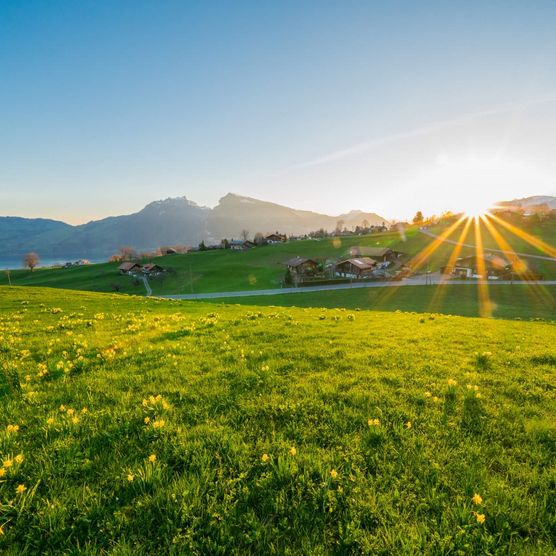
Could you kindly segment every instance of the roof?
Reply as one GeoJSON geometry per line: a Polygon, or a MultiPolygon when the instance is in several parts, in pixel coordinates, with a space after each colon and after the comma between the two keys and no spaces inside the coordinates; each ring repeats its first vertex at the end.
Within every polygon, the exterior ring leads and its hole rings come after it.
{"type": "Polygon", "coordinates": [[[308,262],[310,263],[317,264],[317,261],[310,259],[297,256],[285,262],[286,266],[295,267],[300,266],[308,262]]]}
{"type": "Polygon", "coordinates": [[[486,262],[496,267],[503,268],[510,265],[510,262],[502,256],[494,253],[484,253],[480,256],[476,254],[465,257],[460,258],[456,260],[455,266],[461,265],[467,262],[475,261],[476,259],[481,258],[486,262]]]}
{"type": "Polygon", "coordinates": [[[143,266],[143,269],[149,271],[155,269],[161,269],[162,271],[162,267],[159,265],[152,263],[148,263],[143,266]]]}
{"type": "Polygon", "coordinates": [[[134,262],[124,262],[119,266],[119,270],[126,271],[128,271],[136,267],[139,267],[140,269],[140,265],[138,263],[134,262]]]}
{"type": "Polygon", "coordinates": [[[386,247],[355,246],[349,249],[352,256],[363,257],[383,257],[388,254],[393,252],[390,248],[386,247]]]}
{"type": "Polygon", "coordinates": [[[376,261],[371,258],[367,257],[361,257],[359,258],[353,258],[342,260],[337,264],[343,264],[348,262],[361,270],[371,269],[376,265],[376,261]]]}

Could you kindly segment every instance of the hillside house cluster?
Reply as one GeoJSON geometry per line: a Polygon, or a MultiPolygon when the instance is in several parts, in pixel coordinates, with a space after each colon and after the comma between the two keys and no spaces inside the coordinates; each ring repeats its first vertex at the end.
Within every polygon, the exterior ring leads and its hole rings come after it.
{"type": "Polygon", "coordinates": [[[443,274],[452,276],[456,278],[484,278],[493,280],[500,279],[510,279],[522,277],[529,279],[539,279],[542,277],[535,271],[526,267],[523,262],[511,262],[502,255],[495,253],[485,253],[481,255],[476,254],[459,258],[455,262],[452,267],[446,266],[440,270],[443,274]]]}
{"type": "Polygon", "coordinates": [[[119,270],[120,274],[125,275],[135,275],[141,273],[148,276],[153,277],[158,275],[165,271],[165,269],[159,265],[153,263],[149,263],[142,265],[136,262],[129,261],[123,263],[119,266],[119,270]]]}

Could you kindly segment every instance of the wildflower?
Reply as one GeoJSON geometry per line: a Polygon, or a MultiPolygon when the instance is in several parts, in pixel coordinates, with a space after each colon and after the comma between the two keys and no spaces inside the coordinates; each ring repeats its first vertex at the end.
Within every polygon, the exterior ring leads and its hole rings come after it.
{"type": "Polygon", "coordinates": [[[4,477],[6,474],[6,470],[2,467],[0,467],[0,478],[4,477]]]}
{"type": "Polygon", "coordinates": [[[72,424],[76,425],[77,424],[80,422],[79,418],[76,416],[75,415],[72,419],[72,424]]]}
{"type": "Polygon", "coordinates": [[[19,494],[21,494],[27,490],[24,484],[19,484],[16,489],[16,493],[19,494]]]}
{"type": "Polygon", "coordinates": [[[3,526],[0,526],[0,537],[2,537],[5,533],[3,526]]]}
{"type": "Polygon", "coordinates": [[[270,456],[266,453],[264,453],[261,457],[261,461],[265,463],[269,461],[270,460],[270,456]]]}
{"type": "Polygon", "coordinates": [[[411,429],[412,428],[412,424],[411,421],[408,420],[405,424],[405,426],[407,429],[411,429]]]}
{"type": "Polygon", "coordinates": [[[424,397],[430,398],[432,395],[430,391],[426,391],[424,395],[426,396],[424,397]]]}
{"type": "Polygon", "coordinates": [[[83,407],[81,411],[82,414],[87,414],[89,410],[88,409],[87,407],[83,407]]]}
{"type": "Polygon", "coordinates": [[[485,522],[486,518],[486,517],[484,514],[476,513],[475,514],[476,519],[479,524],[483,524],[485,522]]]}
{"type": "Polygon", "coordinates": [[[481,393],[480,392],[476,392],[475,397],[476,398],[478,399],[482,397],[481,393]]]}
{"type": "Polygon", "coordinates": [[[144,418],[144,422],[147,426],[149,424],[151,420],[150,417],[149,418],[148,416],[144,418]]]}
{"type": "Polygon", "coordinates": [[[135,478],[135,475],[130,473],[127,476],[127,481],[129,482],[133,482],[135,478]]]}
{"type": "Polygon", "coordinates": [[[3,460],[3,466],[5,469],[9,468],[13,466],[13,460],[8,458],[3,460]]]}
{"type": "Polygon", "coordinates": [[[157,459],[157,458],[156,454],[151,454],[150,456],[149,454],[148,460],[149,462],[154,463],[157,459]]]}
{"type": "Polygon", "coordinates": [[[61,405],[59,408],[59,409],[61,412],[65,412],[67,408],[66,407],[65,405],[61,405]]]}
{"type": "Polygon", "coordinates": [[[296,448],[295,447],[291,447],[289,451],[289,454],[292,456],[296,456],[297,452],[296,448]]]}
{"type": "Polygon", "coordinates": [[[24,458],[23,454],[19,453],[21,454],[16,455],[14,459],[15,459],[16,463],[21,464],[23,462],[24,458]]]}
{"type": "Polygon", "coordinates": [[[455,386],[457,385],[457,381],[453,379],[448,379],[448,385],[451,386],[455,386]]]}
{"type": "Polygon", "coordinates": [[[163,428],[165,425],[165,421],[162,419],[158,419],[154,421],[153,421],[152,425],[154,429],[163,428]]]}
{"type": "Polygon", "coordinates": [[[373,418],[375,419],[369,419],[368,421],[368,425],[371,426],[377,427],[380,426],[380,420],[377,418],[373,418]]]}
{"type": "Polygon", "coordinates": [[[67,410],[67,414],[68,416],[72,416],[75,412],[75,410],[71,408],[68,408],[67,410]]]}
{"type": "Polygon", "coordinates": [[[477,505],[479,505],[483,503],[483,500],[479,493],[475,493],[473,497],[472,498],[472,502],[477,505]]]}
{"type": "Polygon", "coordinates": [[[330,472],[330,475],[332,479],[336,479],[338,476],[338,472],[334,469],[333,468],[330,472]]]}
{"type": "Polygon", "coordinates": [[[54,424],[55,420],[53,417],[49,417],[47,420],[47,424],[50,425],[54,424]]]}
{"type": "Polygon", "coordinates": [[[13,434],[18,432],[20,427],[18,426],[20,425],[15,425],[9,424],[8,426],[7,424],[6,430],[8,434],[13,434]]]}

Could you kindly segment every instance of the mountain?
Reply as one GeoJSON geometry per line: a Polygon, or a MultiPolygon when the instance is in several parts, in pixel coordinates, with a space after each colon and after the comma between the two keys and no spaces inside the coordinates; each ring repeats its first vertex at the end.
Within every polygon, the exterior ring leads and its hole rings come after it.
{"type": "Polygon", "coordinates": [[[366,221],[371,225],[379,225],[388,221],[378,215],[355,210],[338,216],[332,216],[296,209],[233,194],[228,194],[212,209],[200,206],[184,197],[167,199],[151,203],[140,211],[129,215],[116,216],[75,226],[53,220],[10,217],[0,217],[0,258],[11,258],[20,257],[28,251],[36,251],[43,258],[75,259],[80,258],[103,259],[108,257],[122,246],[132,246],[138,251],[148,251],[164,245],[196,245],[202,240],[209,242],[218,242],[223,238],[240,238],[243,229],[247,229],[252,237],[256,232],[269,233],[277,231],[288,234],[303,234],[322,228],[333,231],[341,219],[343,227],[352,228],[366,221]]]}
{"type": "Polygon", "coordinates": [[[359,211],[351,211],[350,213],[337,216],[330,216],[308,211],[292,209],[278,204],[263,201],[230,193],[221,199],[216,207],[211,210],[207,219],[207,230],[210,235],[210,240],[218,240],[224,237],[231,238],[239,238],[243,229],[248,230],[251,236],[257,232],[268,233],[275,231],[288,234],[303,234],[323,228],[329,230],[335,229],[339,220],[344,220],[344,226],[350,228],[360,224],[366,219],[370,225],[380,225],[387,222],[384,218],[372,213],[366,213],[359,211]]]}
{"type": "Polygon", "coordinates": [[[530,208],[539,207],[545,205],[552,209],[556,210],[556,196],[532,196],[528,197],[499,203],[499,205],[503,206],[525,208],[530,208]]]}

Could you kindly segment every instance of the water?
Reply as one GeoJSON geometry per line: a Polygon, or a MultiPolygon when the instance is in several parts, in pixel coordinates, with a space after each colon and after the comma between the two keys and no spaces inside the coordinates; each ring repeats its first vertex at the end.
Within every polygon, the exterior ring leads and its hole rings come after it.
{"type": "MultiPolygon", "coordinates": [[[[0,257],[0,270],[11,269],[19,269],[24,268],[22,257],[0,257]]],[[[38,268],[42,267],[46,267],[65,264],[67,262],[74,262],[78,259],[50,258],[40,258],[38,268]]],[[[89,259],[91,263],[92,262],[105,262],[105,261],[89,259]]]]}

